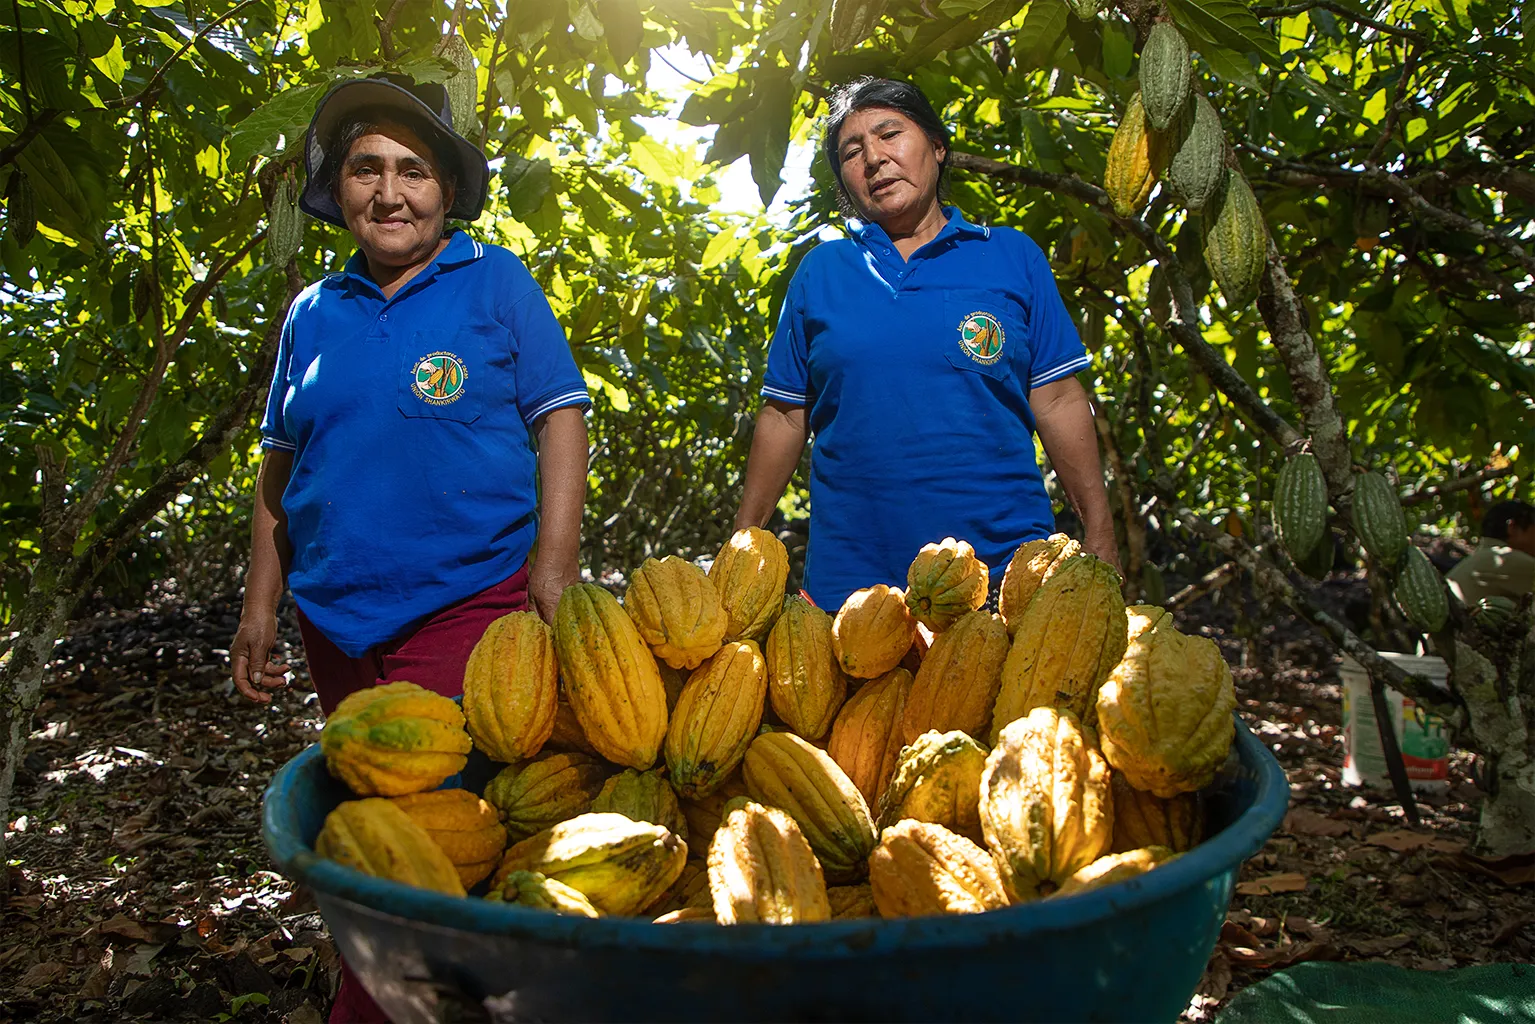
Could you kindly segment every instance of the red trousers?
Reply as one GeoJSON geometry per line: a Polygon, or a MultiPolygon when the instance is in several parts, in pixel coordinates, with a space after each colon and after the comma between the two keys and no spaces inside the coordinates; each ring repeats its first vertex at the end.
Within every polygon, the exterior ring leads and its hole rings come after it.
{"type": "MultiPolygon", "coordinates": [[[[461,695],[464,671],[470,652],[492,621],[511,612],[528,610],[528,571],[526,565],[507,580],[434,614],[411,633],[370,650],[357,659],[346,656],[299,611],[298,618],[309,670],[322,708],[328,716],[346,695],[365,688],[398,681],[409,681],[446,696],[461,695]]],[[[389,1024],[389,1017],[379,1008],[343,960],[341,985],[329,1018],[331,1024],[389,1024]]]]}

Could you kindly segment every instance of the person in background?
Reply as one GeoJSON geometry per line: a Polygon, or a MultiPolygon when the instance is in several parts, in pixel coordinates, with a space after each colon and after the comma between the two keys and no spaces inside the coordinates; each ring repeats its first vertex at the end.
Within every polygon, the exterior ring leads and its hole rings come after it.
{"type": "MultiPolygon", "coordinates": [[[[587,472],[586,389],[563,332],[540,288],[516,254],[443,227],[447,218],[474,221],[485,203],[489,173],[484,154],[453,131],[445,89],[390,76],[339,83],[320,100],[307,133],[304,212],[351,231],[358,249],[342,270],[310,286],[295,300],[284,328],[261,435],[264,452],[256,487],[251,554],[241,619],[230,653],[234,684],[243,696],[261,703],[286,682],[287,666],[269,659],[277,631],[276,607],[286,586],[294,595],[309,671],[322,708],[328,715],[347,694],[403,679],[450,697],[460,694],[468,655],[492,620],[530,606],[549,621],[564,587],[579,580],[578,551],[587,472]]],[[[345,964],[331,1021],[388,1021],[345,964]]]]}
{"type": "Polygon", "coordinates": [[[1535,506],[1517,499],[1497,503],[1488,508],[1483,518],[1481,539],[1473,553],[1457,564],[1446,576],[1451,589],[1464,604],[1471,607],[1487,597],[1501,597],[1516,600],[1535,591],[1535,506]]]}
{"type": "Polygon", "coordinates": [[[820,244],[805,257],[792,278],[769,354],[736,529],[764,524],[784,492],[811,432],[815,437],[810,466],[811,513],[804,587],[817,604],[834,612],[853,590],[881,583],[905,586],[907,566],[923,545],[951,536],[971,542],[999,587],[1005,566],[1019,543],[1054,533],[1055,520],[1035,452],[1036,433],[1084,527],[1083,549],[1119,565],[1089,399],[1073,374],[1090,364],[1041,247],[1019,230],[977,225],[942,200],[949,159],[949,133],[924,95],[909,83],[864,77],[833,92],[822,141],[847,219],[848,238],[820,244]]]}

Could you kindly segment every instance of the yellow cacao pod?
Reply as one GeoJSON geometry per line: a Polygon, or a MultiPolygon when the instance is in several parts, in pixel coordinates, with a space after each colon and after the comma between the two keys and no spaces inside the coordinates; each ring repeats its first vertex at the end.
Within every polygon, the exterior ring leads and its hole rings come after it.
{"type": "Polygon", "coordinates": [[[668,556],[660,560],[648,559],[635,572],[626,593],[624,605],[640,634],[657,658],[673,668],[692,670],[721,647],[726,629],[727,617],[718,592],[702,569],[677,556],[668,556]]]}
{"type": "Polygon", "coordinates": [[[867,802],[847,775],[830,756],[791,732],[771,732],[757,736],[747,750],[742,772],[749,795],[757,802],[783,810],[795,820],[816,855],[828,879],[841,882],[857,879],[865,873],[867,857],[877,841],[867,802]]]}
{"type": "Polygon", "coordinates": [[[660,825],[637,822],[615,813],[587,813],[560,823],[512,846],[505,854],[494,878],[497,886],[514,871],[536,871],[580,891],[602,915],[632,916],[648,908],[670,887],[683,870],[688,849],[681,839],[660,825]]]}
{"type": "Polygon", "coordinates": [[[500,823],[495,808],[468,790],[454,788],[389,798],[427,833],[454,865],[464,889],[470,889],[491,874],[507,845],[507,831],[500,823]]]}
{"type": "Polygon", "coordinates": [[[679,799],[683,814],[688,823],[688,842],[693,856],[706,857],[711,839],[722,821],[726,804],[733,798],[748,796],[741,771],[738,769],[728,775],[720,785],[707,796],[679,799]]]}
{"type": "Polygon", "coordinates": [[[510,763],[536,755],[553,732],[557,702],[558,670],[552,631],[535,612],[515,612],[494,620],[471,651],[465,670],[462,707],[470,737],[476,747],[493,760],[510,763]]]}
{"type": "Polygon", "coordinates": [[[902,750],[893,778],[879,802],[877,828],[880,832],[906,819],[935,823],[978,841],[982,838],[979,815],[979,788],[989,751],[962,731],[925,733],[902,750]]]}
{"type": "Polygon", "coordinates": [[[557,703],[551,734],[545,745],[549,750],[579,752],[594,757],[601,756],[587,738],[574,710],[568,702],[562,700],[557,703]]]}
{"type": "Polygon", "coordinates": [[[1152,846],[1104,856],[1076,872],[1060,886],[1053,896],[1067,896],[1138,877],[1178,856],[1166,847],[1152,846]]]}
{"type": "Polygon", "coordinates": [[[872,918],[878,916],[878,909],[874,901],[872,886],[867,883],[827,887],[827,895],[832,919],[872,918]]]}
{"type": "Polygon", "coordinates": [[[868,802],[876,802],[884,791],[894,773],[903,746],[902,733],[904,708],[913,683],[911,672],[898,668],[877,679],[868,682],[848,698],[835,720],[826,751],[847,774],[868,802]]]}
{"type": "Polygon", "coordinates": [[[457,703],[411,682],[400,681],[355,692],[344,698],[325,722],[320,742],[329,772],[360,796],[394,796],[434,789],[465,766],[472,742],[464,727],[464,717],[457,703]]]}
{"type": "Polygon", "coordinates": [[[1065,534],[1057,533],[1045,539],[1026,541],[1016,550],[1005,571],[999,598],[999,611],[1007,627],[1010,636],[1016,633],[1025,610],[1040,586],[1058,569],[1070,559],[1082,553],[1080,544],[1065,534]]]}
{"type": "Polygon", "coordinates": [[[848,675],[863,679],[875,678],[894,669],[912,646],[916,635],[916,623],[905,603],[904,595],[898,588],[881,584],[854,592],[848,597],[835,616],[832,627],[833,648],[843,669],[848,675]]]}
{"type": "Polygon", "coordinates": [[[595,584],[575,584],[563,590],[555,615],[555,642],[567,696],[588,741],[608,761],[642,770],[654,764],[666,732],[667,718],[665,693],[656,662],[629,617],[610,593],[595,584]]]}
{"type": "Polygon", "coordinates": [[[1097,697],[1098,726],[1104,755],[1132,786],[1164,798],[1200,789],[1209,784],[1229,752],[1235,731],[1232,716],[1236,703],[1231,672],[1214,641],[1200,637],[1188,637],[1165,624],[1140,635],[1110,675],[1097,697]]]}
{"type": "Polygon", "coordinates": [[[1079,718],[1090,715],[1098,689],[1127,650],[1128,623],[1117,571],[1094,556],[1083,554],[1056,571],[1035,596],[1024,615],[1004,665],[991,728],[993,743],[1003,727],[1039,706],[1060,706],[1079,718]]]}
{"type": "Polygon", "coordinates": [[[465,891],[454,865],[432,838],[399,807],[386,798],[369,798],[343,802],[327,815],[315,844],[316,854],[371,875],[451,895],[464,896],[465,891]]]}
{"type": "Polygon", "coordinates": [[[925,545],[910,565],[907,574],[908,586],[904,600],[914,617],[936,633],[946,630],[960,617],[981,607],[985,602],[989,587],[989,568],[977,557],[971,544],[949,536],[939,543],[925,545]]]}
{"type": "Polygon", "coordinates": [[[759,726],[766,696],[767,683],[765,662],[756,644],[750,641],[730,641],[692,673],[680,696],[666,736],[665,756],[673,788],[683,797],[707,796],[738,767],[759,726]]]}
{"type": "Polygon", "coordinates": [[[783,543],[766,530],[750,527],[736,532],[721,549],[708,574],[719,594],[728,618],[724,641],[762,640],[781,609],[788,572],[788,555],[783,543]]]}
{"type": "Polygon", "coordinates": [[[830,920],[830,909],[822,869],[795,820],[783,811],[736,797],[726,807],[727,812],[709,847],[708,877],[715,919],[721,925],[748,924],[789,924],[830,920]]]}
{"type": "Polygon", "coordinates": [[[1110,143],[1105,170],[1104,185],[1116,213],[1122,217],[1131,217],[1144,206],[1168,160],[1168,148],[1164,135],[1151,129],[1146,118],[1141,95],[1138,91],[1131,98],[1110,143]]]}
{"type": "Polygon", "coordinates": [[[882,917],[889,918],[969,913],[1006,908],[1008,901],[994,859],[972,841],[935,823],[904,820],[886,830],[869,860],[869,873],[874,901],[882,917]]]}
{"type": "Polygon", "coordinates": [[[553,825],[587,811],[602,788],[608,774],[608,768],[598,759],[576,752],[552,752],[530,761],[508,766],[489,781],[484,792],[485,799],[496,809],[513,841],[524,839],[553,825]]]}
{"type": "Polygon", "coordinates": [[[1110,769],[1073,714],[1042,706],[1004,728],[997,746],[989,754],[980,789],[980,814],[983,833],[1000,870],[1005,889],[1015,903],[1045,896],[1108,850],[1112,831],[1110,769]]]}
{"type": "Polygon", "coordinates": [[[555,879],[550,878],[539,872],[520,870],[508,873],[484,898],[491,901],[511,903],[537,910],[544,910],[564,915],[597,918],[601,914],[581,892],[555,879]]]}
{"type": "Polygon", "coordinates": [[[627,769],[607,779],[591,804],[590,811],[600,813],[620,813],[633,820],[662,825],[686,841],[688,834],[687,821],[683,815],[675,792],[659,771],[651,770],[642,773],[632,769],[627,769]]]}
{"type": "Polygon", "coordinates": [[[810,740],[820,739],[828,732],[846,696],[847,684],[832,646],[831,617],[800,596],[786,598],[783,610],[770,632],[764,650],[769,682],[769,699],[774,712],[795,732],[810,740]]]}
{"type": "Polygon", "coordinates": [[[903,713],[902,738],[908,745],[928,731],[946,732],[956,730],[978,736],[986,735],[1000,686],[1002,667],[1008,655],[1009,637],[1001,617],[978,609],[965,615],[935,639],[917,671],[903,713]]]}
{"type": "Polygon", "coordinates": [[[1165,622],[1171,626],[1173,622],[1171,614],[1157,605],[1137,604],[1127,606],[1126,611],[1128,624],[1127,637],[1127,646],[1143,634],[1165,622]]]}
{"type": "Polygon", "coordinates": [[[1167,799],[1133,788],[1122,773],[1115,772],[1112,779],[1113,805],[1113,831],[1110,853],[1121,853],[1147,847],[1164,847],[1179,853],[1188,851],[1202,841],[1204,824],[1202,808],[1196,793],[1184,793],[1167,799]]]}

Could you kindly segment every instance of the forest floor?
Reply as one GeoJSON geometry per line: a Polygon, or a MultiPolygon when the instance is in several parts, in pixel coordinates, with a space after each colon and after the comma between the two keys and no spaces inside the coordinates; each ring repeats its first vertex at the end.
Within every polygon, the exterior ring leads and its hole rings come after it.
{"type": "MultiPolygon", "coordinates": [[[[12,894],[0,920],[0,1021],[236,1020],[310,1024],[324,1019],[337,981],[337,955],[314,906],[273,870],[259,839],[261,791],[277,768],[317,738],[321,718],[304,675],[269,707],[255,707],[233,695],[224,651],[235,629],[239,604],[234,596],[202,605],[167,603],[131,613],[99,613],[61,642],[6,828],[12,894]]],[[[1341,697],[1337,659],[1313,633],[1287,616],[1252,609],[1239,629],[1232,602],[1217,593],[1179,610],[1180,625],[1216,636],[1234,666],[1241,713],[1286,768],[1293,794],[1290,815],[1262,852],[1244,866],[1221,940],[1184,1020],[1211,1021],[1227,996],[1274,971],[1305,960],[1383,960],[1422,971],[1535,957],[1535,857],[1486,862],[1470,854],[1480,800],[1465,756],[1453,758],[1449,789],[1423,799],[1423,827],[1411,828],[1388,793],[1342,787],[1341,697]]],[[[303,664],[292,623],[282,637],[296,667],[303,664]]]]}

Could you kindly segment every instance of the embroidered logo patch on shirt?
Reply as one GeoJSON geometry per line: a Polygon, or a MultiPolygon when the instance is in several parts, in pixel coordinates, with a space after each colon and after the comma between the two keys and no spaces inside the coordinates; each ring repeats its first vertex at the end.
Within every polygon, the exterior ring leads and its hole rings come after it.
{"type": "Polygon", "coordinates": [[[992,314],[983,311],[970,313],[959,325],[960,346],[972,360],[983,365],[992,365],[1002,357],[1005,338],[1005,333],[1001,324],[992,314]]]}
{"type": "Polygon", "coordinates": [[[419,398],[428,404],[439,406],[451,404],[462,397],[467,373],[462,359],[451,352],[439,351],[426,355],[415,365],[412,389],[419,398]]]}

